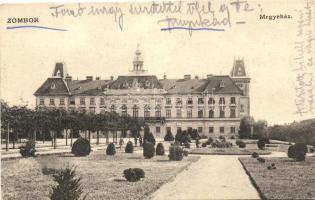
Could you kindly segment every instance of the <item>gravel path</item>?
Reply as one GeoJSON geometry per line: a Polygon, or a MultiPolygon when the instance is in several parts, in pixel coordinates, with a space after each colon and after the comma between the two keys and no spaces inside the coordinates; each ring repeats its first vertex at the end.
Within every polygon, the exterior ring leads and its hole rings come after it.
{"type": "Polygon", "coordinates": [[[239,156],[221,155],[203,155],[199,161],[191,165],[189,168],[178,175],[173,182],[168,183],[164,185],[156,192],[152,194],[152,199],[156,200],[175,199],[260,199],[256,190],[249,180],[249,178],[238,160],[239,156]]]}

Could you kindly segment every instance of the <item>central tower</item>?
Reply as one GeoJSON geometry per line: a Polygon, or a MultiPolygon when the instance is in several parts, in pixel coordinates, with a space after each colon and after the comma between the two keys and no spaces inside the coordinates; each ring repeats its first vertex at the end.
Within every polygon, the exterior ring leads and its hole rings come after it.
{"type": "Polygon", "coordinates": [[[128,74],[133,75],[145,75],[147,72],[147,70],[144,70],[143,65],[144,62],[142,57],[141,54],[142,54],[139,48],[139,43],[137,46],[137,50],[136,50],[134,59],[133,60],[133,69],[129,71],[131,72],[128,74]]]}

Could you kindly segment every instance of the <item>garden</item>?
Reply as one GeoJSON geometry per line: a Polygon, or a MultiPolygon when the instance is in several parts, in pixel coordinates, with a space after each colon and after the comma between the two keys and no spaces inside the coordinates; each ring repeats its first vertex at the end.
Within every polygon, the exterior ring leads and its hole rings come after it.
{"type": "Polygon", "coordinates": [[[262,199],[310,199],[315,197],[315,178],[314,174],[315,168],[315,156],[306,156],[307,152],[309,151],[306,145],[301,143],[297,143],[288,148],[288,158],[284,157],[276,158],[264,158],[259,156],[259,154],[253,154],[251,158],[239,158],[240,161],[260,195],[262,199]]]}
{"type": "Polygon", "coordinates": [[[196,162],[199,158],[194,156],[190,157],[186,157],[181,161],[171,161],[167,155],[155,156],[149,159],[145,158],[140,152],[128,153],[119,150],[113,155],[106,155],[105,151],[96,151],[87,156],[76,156],[70,154],[25,158],[21,159],[2,161],[1,175],[2,181],[2,194],[3,199],[21,199],[22,196],[25,199],[49,199],[53,191],[51,187],[56,186],[53,176],[59,173],[61,169],[70,168],[74,168],[78,178],[80,178],[82,193],[83,198],[86,194],[88,199],[143,199],[156,190],[163,184],[171,180],[181,171],[186,168],[193,162],[196,162]],[[123,171],[131,168],[140,168],[145,172],[145,177],[137,181],[127,181],[123,171]]]}

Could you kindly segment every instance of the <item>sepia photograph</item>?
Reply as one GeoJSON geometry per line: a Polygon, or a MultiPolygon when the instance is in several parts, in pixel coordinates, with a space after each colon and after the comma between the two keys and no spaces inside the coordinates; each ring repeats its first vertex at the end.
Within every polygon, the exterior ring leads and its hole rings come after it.
{"type": "Polygon", "coordinates": [[[262,1],[258,0],[136,1],[122,1],[69,2],[58,1],[36,2],[0,2],[0,89],[1,115],[1,199],[6,200],[28,199],[33,200],[125,200],[193,200],[222,199],[315,199],[315,33],[315,0],[296,0],[262,1]]]}

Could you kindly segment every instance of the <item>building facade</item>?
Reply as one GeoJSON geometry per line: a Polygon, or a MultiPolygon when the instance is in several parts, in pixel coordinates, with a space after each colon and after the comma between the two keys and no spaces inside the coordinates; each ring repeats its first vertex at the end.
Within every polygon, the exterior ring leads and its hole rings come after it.
{"type": "Polygon", "coordinates": [[[56,63],[52,76],[47,79],[38,89],[35,93],[37,106],[54,107],[59,107],[68,110],[83,110],[87,112],[99,113],[107,111],[142,118],[149,124],[151,132],[158,137],[163,137],[169,128],[174,135],[177,130],[197,129],[200,135],[205,135],[215,137],[222,135],[228,137],[237,135],[241,118],[250,114],[250,104],[249,89],[250,79],[246,74],[244,60],[235,60],[232,67],[230,75],[207,75],[207,78],[201,79],[197,76],[193,78],[189,75],[184,75],[184,77],[179,79],[168,79],[165,74],[163,79],[159,79],[154,75],[149,75],[144,68],[144,62],[138,49],[133,61],[133,68],[128,75],[122,75],[115,79],[112,77],[108,80],[102,80],[98,77],[87,76],[85,80],[74,80],[66,73],[62,63],[56,63]]]}

